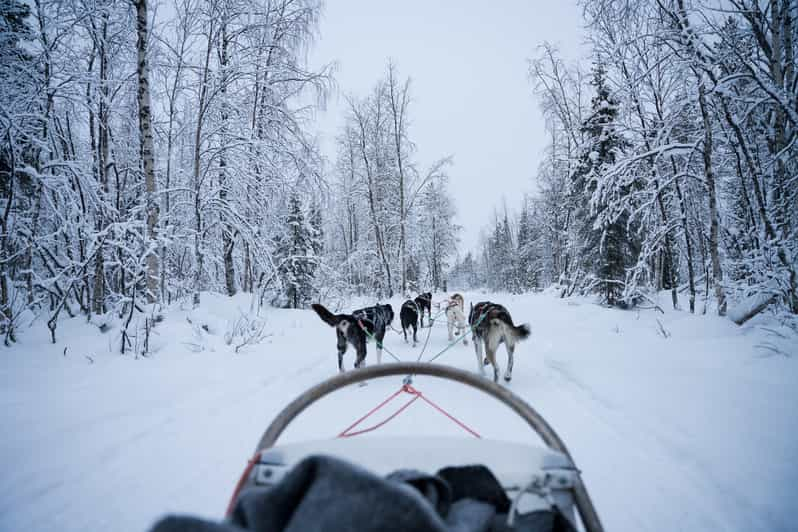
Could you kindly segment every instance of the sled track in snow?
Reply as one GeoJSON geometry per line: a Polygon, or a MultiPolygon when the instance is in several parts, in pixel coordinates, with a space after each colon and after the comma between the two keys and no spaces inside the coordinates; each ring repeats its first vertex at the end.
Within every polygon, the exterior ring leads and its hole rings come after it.
{"type": "MultiPolygon", "coordinates": [[[[639,530],[661,530],[662,523],[670,521],[674,529],[697,530],[778,530],[783,528],[752,507],[749,502],[732,488],[719,484],[714,478],[712,473],[688,447],[675,441],[668,433],[673,427],[662,427],[644,419],[626,416],[622,407],[602,397],[572,372],[567,364],[545,356],[544,363],[548,376],[562,393],[562,399],[573,405],[571,411],[575,413],[588,437],[599,448],[609,445],[624,450],[623,456],[604,456],[620,466],[616,470],[628,469],[627,461],[632,460],[641,476],[647,476],[645,483],[653,496],[649,505],[639,505],[628,513],[631,523],[624,523],[624,527],[633,526],[639,530]],[[693,507],[677,507],[687,500],[692,501],[693,507]],[[678,482],[672,482],[672,477],[678,477],[678,482]],[[745,515],[745,523],[740,522],[745,515]]],[[[601,490],[591,483],[592,471],[588,471],[586,481],[601,502],[601,490]]],[[[616,468],[611,464],[605,464],[603,469],[610,473],[616,468]]],[[[576,460],[585,468],[585,462],[576,455],[576,460]]],[[[645,494],[637,493],[642,500],[645,494]]],[[[597,474],[600,467],[594,467],[597,474]]]]}

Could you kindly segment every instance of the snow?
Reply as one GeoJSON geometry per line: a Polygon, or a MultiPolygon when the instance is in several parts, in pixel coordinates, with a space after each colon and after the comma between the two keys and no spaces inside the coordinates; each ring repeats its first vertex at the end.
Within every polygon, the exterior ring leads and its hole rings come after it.
{"type": "MultiPolygon", "coordinates": [[[[0,451],[7,465],[0,480],[0,530],[91,530],[144,531],[163,512],[180,512],[220,519],[240,472],[271,417],[300,392],[336,372],[335,334],[310,311],[263,309],[255,319],[265,325],[263,341],[239,349],[225,341],[238,319],[249,314],[251,299],[203,294],[203,306],[195,312],[175,307],[155,329],[154,352],[144,359],[109,351],[118,345],[118,327],[103,334],[80,318],[62,320],[53,346],[41,321],[22,332],[19,345],[3,351],[0,372],[0,425],[6,429],[0,451]]],[[[798,386],[798,343],[794,336],[771,336],[760,317],[739,328],[727,319],[675,311],[621,311],[600,307],[585,299],[558,300],[551,292],[525,295],[466,294],[466,303],[489,299],[506,305],[516,321],[531,324],[532,338],[518,346],[511,388],[541,412],[567,443],[608,531],[721,530],[769,531],[794,529],[792,510],[798,477],[798,386]],[[783,357],[756,347],[777,343],[783,357]],[[657,319],[671,336],[661,336],[657,319]]],[[[490,398],[452,383],[417,377],[415,386],[485,437],[525,443],[535,439],[523,422],[490,398]]],[[[313,406],[287,429],[284,442],[332,437],[400,386],[399,378],[348,388],[313,406]]],[[[375,434],[469,436],[434,411],[418,403],[375,434]]],[[[385,347],[404,360],[416,360],[429,333],[425,360],[447,345],[445,321],[440,319],[433,328],[419,331],[419,347],[413,348],[389,331],[385,347]]],[[[473,347],[456,345],[437,361],[475,371],[473,347]]],[[[344,360],[350,369],[355,357],[350,349],[344,360]]],[[[367,362],[373,364],[375,349],[371,343],[367,362]]],[[[507,359],[501,347],[499,359],[503,368],[507,359]]],[[[390,301],[398,312],[401,300],[390,301]]]]}

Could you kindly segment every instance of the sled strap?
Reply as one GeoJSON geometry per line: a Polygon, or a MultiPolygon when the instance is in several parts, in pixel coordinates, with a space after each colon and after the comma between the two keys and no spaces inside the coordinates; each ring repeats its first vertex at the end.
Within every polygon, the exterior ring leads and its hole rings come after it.
{"type": "Polygon", "coordinates": [[[481,435],[447,412],[441,407],[429,399],[419,391],[414,388],[409,384],[405,384],[402,388],[408,389],[410,393],[414,393],[419,398],[420,398],[456,424],[477,438],[481,438],[481,435]]]}
{"type": "Polygon", "coordinates": [[[384,346],[382,342],[378,341],[375,336],[371,333],[367,329],[360,319],[358,319],[357,322],[358,325],[361,329],[367,336],[369,338],[374,341],[378,348],[386,352],[398,362],[402,362],[402,360],[384,346]]]}
{"type": "Polygon", "coordinates": [[[417,358],[416,362],[420,362],[427,347],[432,332],[432,328],[438,318],[441,314],[445,312],[445,308],[444,310],[439,310],[434,317],[429,317],[430,324],[428,328],[428,333],[421,350],[417,358]]]}
{"type": "Polygon", "coordinates": [[[376,406],[345,429],[337,436],[340,438],[353,436],[375,430],[381,426],[385,425],[389,421],[394,418],[410,404],[413,400],[407,403],[393,414],[381,422],[369,428],[354,432],[350,432],[350,431],[390,402],[404,391],[400,388],[386,399],[376,406]]]}
{"type": "Polygon", "coordinates": [[[380,403],[341,432],[337,437],[342,438],[350,437],[373,431],[385,425],[407,409],[411,404],[420,399],[425,402],[459,426],[464,430],[477,438],[482,438],[479,434],[429,399],[423,394],[409,383],[404,383],[402,387],[380,403]],[[402,393],[405,393],[413,396],[412,398],[383,420],[369,427],[358,430],[353,430],[364,421],[385,406],[402,393]]]}

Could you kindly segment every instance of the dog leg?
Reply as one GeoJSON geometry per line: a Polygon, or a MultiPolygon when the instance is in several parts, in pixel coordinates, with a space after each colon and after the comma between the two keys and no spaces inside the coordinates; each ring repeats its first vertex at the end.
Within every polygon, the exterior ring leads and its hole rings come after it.
{"type": "Polygon", "coordinates": [[[357,353],[357,358],[355,364],[355,368],[365,367],[366,352],[365,341],[362,346],[358,346],[357,353]]]}
{"type": "Polygon", "coordinates": [[[413,347],[416,347],[417,343],[417,328],[415,324],[412,325],[413,329],[413,347]]]}
{"type": "Polygon", "coordinates": [[[447,316],[448,341],[451,342],[454,340],[454,334],[453,336],[454,328],[454,321],[447,316]]]}
{"type": "Polygon", "coordinates": [[[344,372],[343,363],[343,356],[347,349],[347,340],[343,333],[339,330],[337,330],[337,340],[338,358],[338,362],[339,372],[344,372]]]}
{"type": "Polygon", "coordinates": [[[486,360],[492,365],[494,374],[493,377],[494,382],[497,383],[498,381],[500,371],[497,363],[495,359],[495,351],[491,351],[490,347],[486,345],[486,360]]]}
{"type": "Polygon", "coordinates": [[[484,366],[482,362],[482,353],[481,344],[479,340],[480,339],[472,338],[475,351],[478,370],[479,374],[483,376],[485,375],[484,366]]]}
{"type": "Polygon", "coordinates": [[[382,363],[382,349],[385,333],[384,329],[381,334],[376,335],[376,345],[377,361],[378,365],[382,363]]]}
{"type": "Polygon", "coordinates": [[[515,348],[514,344],[508,342],[506,344],[508,356],[508,365],[504,376],[504,380],[509,383],[512,378],[512,373],[514,361],[514,348],[515,348]]]}
{"type": "Polygon", "coordinates": [[[495,337],[495,334],[488,336],[488,340],[485,347],[486,349],[487,358],[493,367],[494,373],[494,382],[498,382],[500,372],[500,368],[497,360],[496,359],[496,354],[499,344],[499,339],[495,337]]]}
{"type": "Polygon", "coordinates": [[[406,327],[405,329],[404,324],[402,328],[403,332],[404,338],[405,343],[408,343],[406,327]]]}

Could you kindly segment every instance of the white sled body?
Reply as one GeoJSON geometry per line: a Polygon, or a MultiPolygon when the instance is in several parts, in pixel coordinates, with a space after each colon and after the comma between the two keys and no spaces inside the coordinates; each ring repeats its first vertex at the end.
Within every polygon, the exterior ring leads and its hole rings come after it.
{"type": "Polygon", "coordinates": [[[327,455],[342,459],[383,477],[397,470],[410,469],[432,474],[447,466],[484,465],[492,472],[520,513],[550,509],[553,503],[576,526],[572,491],[579,472],[565,455],[541,446],[472,438],[402,436],[398,437],[359,437],[309,441],[280,445],[262,451],[246,482],[245,486],[270,486],[279,482],[292,467],[310,455],[327,455]]]}

